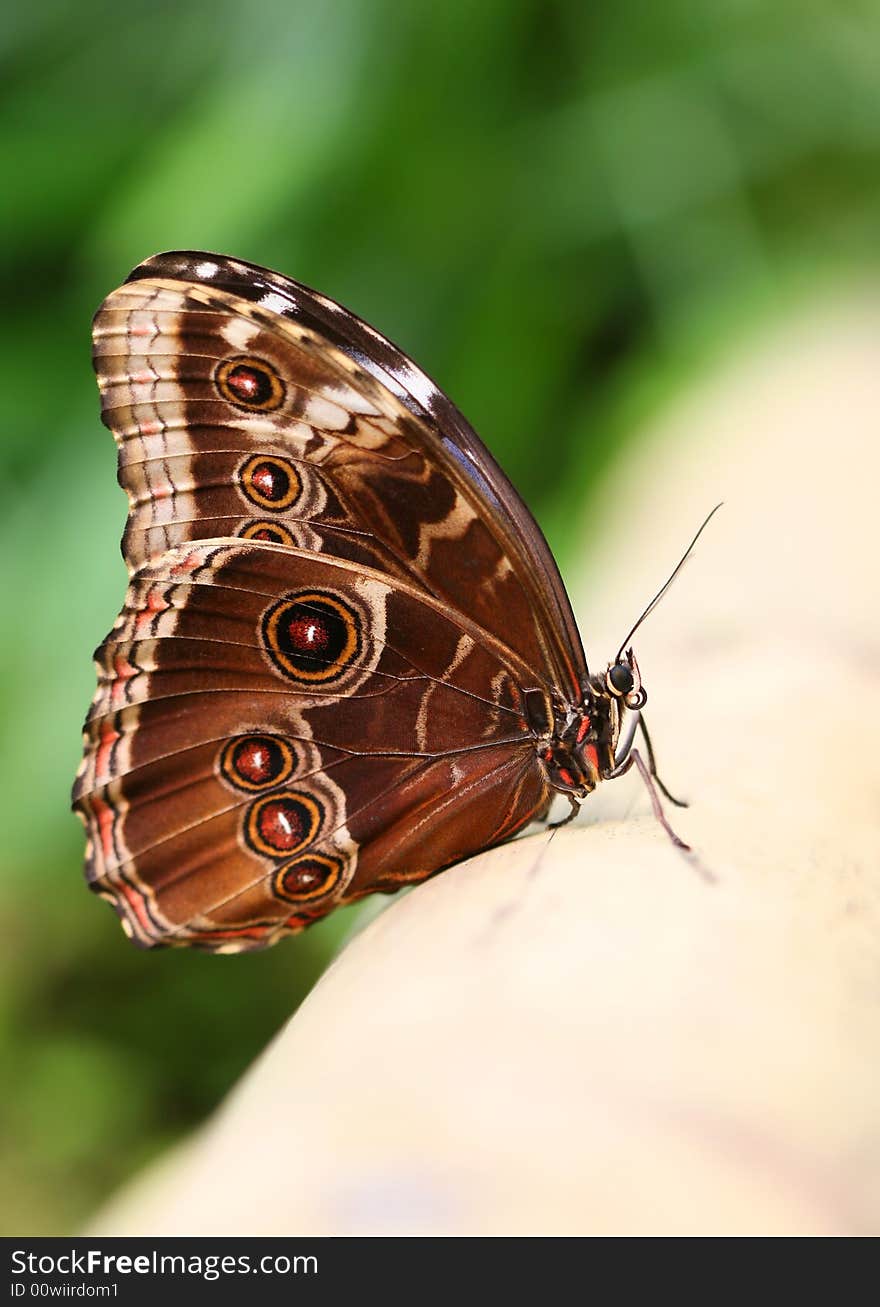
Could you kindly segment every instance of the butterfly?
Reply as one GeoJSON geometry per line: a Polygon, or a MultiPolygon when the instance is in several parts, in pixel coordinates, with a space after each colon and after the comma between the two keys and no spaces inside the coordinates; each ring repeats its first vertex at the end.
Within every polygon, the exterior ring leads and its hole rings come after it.
{"type": "Polygon", "coordinates": [[[103,301],[94,321],[94,359],[105,422],[115,437],[129,509],[122,545],[130,580],[121,614],[95,655],[99,683],[84,729],[84,754],[72,796],[87,833],[86,873],[91,888],[113,905],[127,934],[140,946],[193,946],[224,952],[265,947],[368,893],[390,892],[512,837],[564,795],[573,806],[639,758],[632,746],[646,696],[632,649],[623,647],[603,671],[591,675],[565,587],[542,532],[505,474],[450,400],[390,341],[327,297],[267,269],[216,254],[178,251],[149,258],[103,301]]]}

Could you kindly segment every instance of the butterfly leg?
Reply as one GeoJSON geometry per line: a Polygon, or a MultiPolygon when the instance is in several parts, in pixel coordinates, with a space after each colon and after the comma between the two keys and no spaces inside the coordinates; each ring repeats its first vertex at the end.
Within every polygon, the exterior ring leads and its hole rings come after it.
{"type": "Polygon", "coordinates": [[[625,774],[635,764],[648,790],[655,817],[663,827],[673,844],[684,852],[691,853],[691,847],[678,836],[671,826],[663,810],[655,783],[656,777],[646,764],[637,749],[632,748],[626,760],[614,771],[615,778],[625,774]]]}
{"type": "Polygon", "coordinates": [[[642,733],[646,747],[649,773],[658,787],[669,802],[678,807],[684,808],[689,806],[688,802],[677,798],[671,793],[660,778],[657,772],[655,756],[651,739],[643,715],[639,714],[638,726],[642,733]]]}
{"type": "Polygon", "coordinates": [[[570,805],[570,809],[566,816],[559,820],[547,823],[547,830],[555,830],[569,823],[578,814],[580,807],[580,800],[572,794],[568,793],[565,797],[567,798],[570,805]]]}

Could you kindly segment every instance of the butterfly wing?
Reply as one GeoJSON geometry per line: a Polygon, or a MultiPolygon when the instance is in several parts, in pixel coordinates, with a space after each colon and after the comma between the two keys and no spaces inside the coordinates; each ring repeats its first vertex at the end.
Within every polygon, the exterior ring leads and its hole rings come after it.
{"type": "Polygon", "coordinates": [[[131,504],[122,548],[132,577],[125,610],[97,655],[99,678],[74,798],[89,833],[88,873],[92,886],[111,900],[137,942],[256,948],[323,915],[339,902],[418,878],[512,834],[550,801],[522,704],[525,689],[576,695],[587,673],[570,606],[546,543],[508,481],[451,403],[392,345],[334,303],[271,272],[212,255],[182,254],[152,258],[104,302],[95,321],[95,359],[105,420],[120,446],[119,476],[131,504]]]}
{"type": "Polygon", "coordinates": [[[142,263],[98,311],[94,328],[96,370],[102,394],[102,415],[121,448],[119,476],[132,504],[123,547],[130,567],[186,540],[246,534],[357,560],[420,585],[430,594],[465,612],[519,654],[535,678],[576,698],[587,676],[582,646],[558,569],[534,519],[487,449],[443,393],[392,344],[331,300],[267,270],[212,254],[163,254],[142,263]]]}
{"type": "Polygon", "coordinates": [[[405,585],[355,564],[263,542],[224,540],[171,549],[134,573],[122,614],[98,654],[99,688],[86,727],[86,754],[73,796],[90,832],[87,869],[91,885],[115,905],[130,935],[140,944],[196,944],[229,950],[263,945],[324,915],[340,902],[416,879],[515,832],[547,798],[525,723],[519,681],[473,624],[405,585]]]}

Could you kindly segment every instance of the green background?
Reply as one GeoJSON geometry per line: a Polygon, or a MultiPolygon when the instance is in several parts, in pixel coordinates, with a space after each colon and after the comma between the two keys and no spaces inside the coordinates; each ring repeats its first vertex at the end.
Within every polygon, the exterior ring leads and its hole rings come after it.
{"type": "Polygon", "coordinates": [[[89,655],[116,617],[125,586],[118,545],[125,512],[111,438],[101,425],[89,357],[89,321],[99,301],[145,256],[168,247],[219,250],[274,267],[341,300],[400,343],[455,399],[526,494],[562,560],[590,502],[603,526],[621,515],[591,500],[599,472],[647,413],[693,377],[720,348],[796,298],[873,271],[880,214],[880,13],[875,3],[733,0],[599,3],[451,0],[441,5],[364,0],[335,3],[18,3],[0,19],[2,67],[2,494],[2,830],[0,1012],[3,1087],[0,1228],[18,1234],[74,1232],[115,1185],[206,1115],[303,996],[356,920],[345,912],[267,954],[229,958],[135,951],[81,881],[82,834],[67,805],[94,678],[89,655]]]}

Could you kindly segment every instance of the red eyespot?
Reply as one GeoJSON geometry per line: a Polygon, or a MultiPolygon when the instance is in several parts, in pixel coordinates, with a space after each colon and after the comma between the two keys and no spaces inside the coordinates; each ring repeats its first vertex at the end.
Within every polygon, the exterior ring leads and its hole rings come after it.
{"type": "Polygon", "coordinates": [[[246,524],[238,533],[241,538],[271,542],[286,545],[293,545],[294,541],[291,533],[283,524],[266,521],[257,521],[246,524]]]}
{"type": "Polygon", "coordinates": [[[287,460],[274,456],[258,454],[251,457],[242,464],[237,473],[238,484],[245,497],[262,508],[277,512],[288,510],[296,503],[302,492],[301,480],[293,464],[287,460]]]}
{"type": "Polygon", "coordinates": [[[261,630],[264,647],[276,668],[284,675],[296,681],[316,683],[336,680],[355,662],[361,652],[360,620],[357,614],[339,598],[327,592],[302,592],[278,602],[263,615],[261,630]]]}
{"type": "Polygon", "coordinates": [[[274,857],[294,853],[308,845],[318,832],[323,815],[323,808],[311,795],[293,791],[282,791],[272,793],[254,802],[248,811],[245,822],[245,839],[252,849],[261,854],[274,857]]]}
{"type": "Polygon", "coordinates": [[[281,783],[291,775],[295,762],[293,750],[287,741],[279,737],[255,734],[237,737],[229,741],[223,748],[220,759],[220,770],[224,778],[237,788],[249,790],[257,790],[281,783]]]}
{"type": "Polygon", "coordinates": [[[316,853],[303,856],[279,869],[274,880],[274,888],[277,895],[285,900],[296,903],[304,902],[327,895],[339,882],[343,868],[342,861],[336,857],[316,853]]]}
{"type": "Polygon", "coordinates": [[[222,397],[231,404],[252,411],[272,411],[280,407],[285,397],[285,388],[276,370],[264,360],[245,356],[239,356],[220,362],[215,371],[215,382],[222,397]]]}

